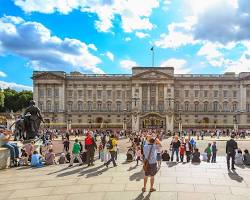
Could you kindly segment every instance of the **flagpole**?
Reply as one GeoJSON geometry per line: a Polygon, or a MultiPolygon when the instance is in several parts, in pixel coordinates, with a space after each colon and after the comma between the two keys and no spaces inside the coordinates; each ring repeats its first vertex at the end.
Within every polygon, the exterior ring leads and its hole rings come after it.
{"type": "Polygon", "coordinates": [[[152,67],[154,67],[154,45],[151,49],[152,53],[152,67]]]}

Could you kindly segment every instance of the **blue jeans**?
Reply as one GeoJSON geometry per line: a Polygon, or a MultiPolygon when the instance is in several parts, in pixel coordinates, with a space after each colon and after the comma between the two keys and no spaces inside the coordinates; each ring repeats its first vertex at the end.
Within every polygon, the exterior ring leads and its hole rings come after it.
{"type": "Polygon", "coordinates": [[[107,167],[111,162],[113,162],[113,166],[116,166],[117,165],[115,161],[115,156],[116,152],[114,151],[110,151],[111,159],[106,163],[107,167]]]}
{"type": "Polygon", "coordinates": [[[177,148],[173,148],[172,150],[171,161],[173,161],[174,153],[176,153],[176,161],[178,162],[179,161],[179,157],[178,152],[179,154],[179,149],[177,148]]]}
{"type": "Polygon", "coordinates": [[[10,154],[11,160],[13,160],[19,157],[19,150],[16,144],[15,144],[8,142],[7,143],[3,145],[3,147],[8,148],[10,150],[10,154]]]}

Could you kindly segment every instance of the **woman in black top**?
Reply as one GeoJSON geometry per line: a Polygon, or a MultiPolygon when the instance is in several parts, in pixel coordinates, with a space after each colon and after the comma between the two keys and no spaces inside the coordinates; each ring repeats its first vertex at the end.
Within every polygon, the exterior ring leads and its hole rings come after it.
{"type": "Polygon", "coordinates": [[[171,143],[172,149],[171,161],[173,161],[174,153],[176,153],[176,161],[179,162],[179,148],[181,144],[179,140],[177,134],[174,139],[171,143]]]}

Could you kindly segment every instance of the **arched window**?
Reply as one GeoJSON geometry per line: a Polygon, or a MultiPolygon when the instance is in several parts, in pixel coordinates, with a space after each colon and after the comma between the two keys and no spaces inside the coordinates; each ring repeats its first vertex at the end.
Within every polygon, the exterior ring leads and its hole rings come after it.
{"type": "Polygon", "coordinates": [[[223,102],[223,111],[228,111],[228,102],[223,102]]]}
{"type": "Polygon", "coordinates": [[[83,102],[82,101],[78,101],[78,110],[81,111],[83,110],[83,102]]]}
{"type": "Polygon", "coordinates": [[[92,102],[90,101],[87,102],[87,107],[88,111],[92,111],[92,102]]]}
{"type": "Polygon", "coordinates": [[[73,107],[73,102],[69,101],[68,104],[68,110],[71,111],[72,111],[73,107]]]}
{"type": "Polygon", "coordinates": [[[51,101],[47,101],[46,105],[47,104],[46,106],[48,111],[51,111],[51,101]]]}
{"type": "Polygon", "coordinates": [[[218,102],[216,101],[214,102],[213,103],[213,111],[216,112],[218,111],[218,102]]]}
{"type": "Polygon", "coordinates": [[[233,112],[237,111],[238,104],[236,103],[238,102],[233,102],[232,107],[232,111],[235,111],[233,112]]]}
{"type": "Polygon", "coordinates": [[[204,102],[204,112],[207,112],[208,110],[208,102],[204,102]]]}
{"type": "Polygon", "coordinates": [[[189,110],[189,102],[185,102],[184,106],[184,110],[187,111],[189,110]]]}
{"type": "Polygon", "coordinates": [[[194,108],[195,112],[198,112],[199,110],[199,102],[197,101],[195,102],[194,103],[194,108]]]}
{"type": "Polygon", "coordinates": [[[108,101],[110,102],[107,102],[107,110],[110,111],[112,110],[112,102],[108,101]]]}
{"type": "Polygon", "coordinates": [[[102,110],[102,102],[98,101],[100,102],[97,102],[97,110],[100,111],[102,110]]]}

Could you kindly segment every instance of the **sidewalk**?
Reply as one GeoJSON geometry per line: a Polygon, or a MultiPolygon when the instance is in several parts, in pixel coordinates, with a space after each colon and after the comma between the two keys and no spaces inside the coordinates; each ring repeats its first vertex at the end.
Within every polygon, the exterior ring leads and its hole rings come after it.
{"type": "Polygon", "coordinates": [[[118,167],[114,168],[112,166],[108,169],[102,165],[99,161],[96,161],[95,166],[88,168],[85,166],[79,167],[75,164],[73,168],[67,168],[68,165],[59,165],[33,169],[24,167],[8,169],[0,171],[0,200],[14,199],[17,200],[75,200],[79,199],[94,200],[140,200],[144,199],[161,200],[226,200],[250,200],[250,168],[237,168],[235,173],[228,173],[224,158],[220,157],[218,163],[208,163],[202,162],[200,165],[168,163],[164,162],[156,177],[156,185],[157,192],[152,193],[148,193],[149,187],[143,195],[141,189],[143,185],[143,177],[142,166],[135,167],[135,162],[128,164],[124,163],[125,156],[120,154],[118,167]]]}

